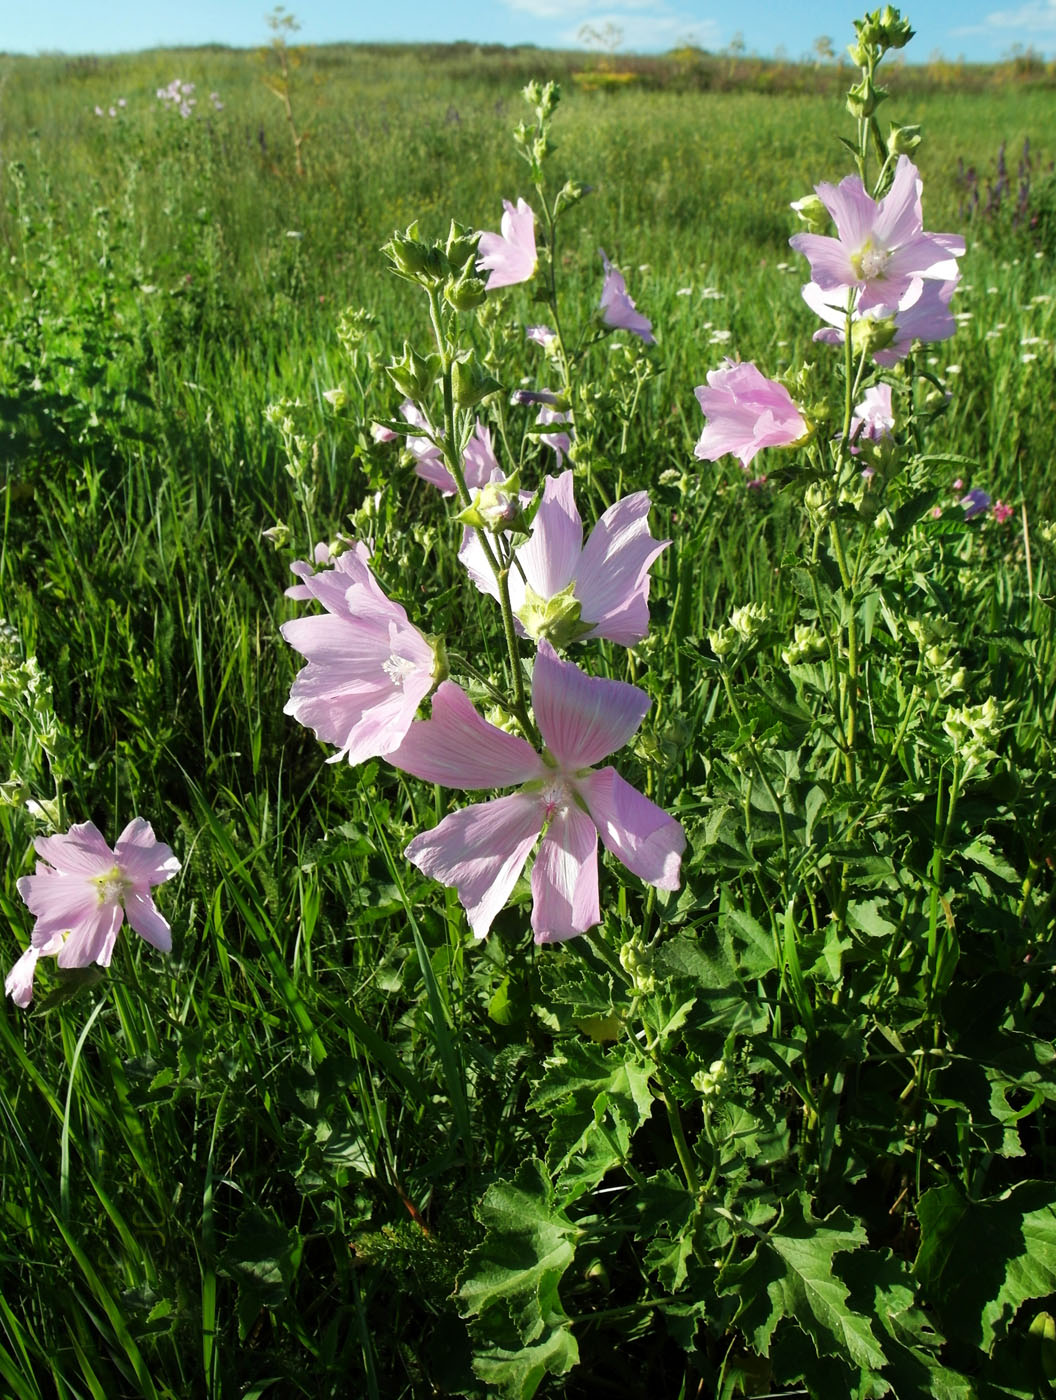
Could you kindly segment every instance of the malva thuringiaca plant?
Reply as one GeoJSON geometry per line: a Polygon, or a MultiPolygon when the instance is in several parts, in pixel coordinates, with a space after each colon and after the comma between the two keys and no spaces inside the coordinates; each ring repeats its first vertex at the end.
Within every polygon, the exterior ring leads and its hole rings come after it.
{"type": "MultiPolygon", "coordinates": [[[[494,192],[498,231],[395,232],[382,252],[423,313],[399,353],[373,356],[371,314],[347,312],[338,329],[350,379],[321,395],[339,418],[351,404],[371,494],[320,543],[323,473],[303,402],[272,404],[304,536],[280,636],[302,658],[284,710],[329,748],[325,781],[309,737],[301,735],[313,783],[357,804],[288,876],[293,883],[359,850],[382,871],[395,949],[374,945],[376,922],[350,876],[332,926],[339,951],[354,937],[391,1008],[376,1025],[332,966],[329,1004],[311,959],[268,957],[304,1053],[260,1089],[277,1136],[269,1212],[242,1200],[221,1254],[212,1133],[201,1255],[237,1288],[239,1343],[249,1353],[279,1315],[292,1315],[281,1374],[299,1395],[307,1337],[335,1395],[775,1397],[1025,1400],[1054,1394],[1056,1193],[1052,1178],[1052,757],[1052,604],[1035,586],[1056,555],[1056,528],[1017,528],[943,436],[951,395],[928,351],[954,335],[965,240],[927,230],[917,127],[881,124],[880,62],[911,39],[909,24],[889,5],[856,22],[850,170],[791,201],[787,224],[802,273],[803,362],[706,361],[703,333],[685,403],[684,469],[661,471],[648,448],[673,426],[643,422],[643,385],[667,382],[665,318],[591,237],[588,298],[561,283],[587,188],[552,177],[557,86],[532,82],[514,139],[527,188],[494,192]],[[761,567],[713,576],[701,550],[720,493],[751,519],[761,567]],[[298,1268],[312,1283],[308,1307],[293,1309],[298,1268]]],[[[40,956],[68,969],[108,963],[122,921],[163,952],[170,933],[149,892],[180,867],[138,817],[111,848],[90,821],[36,842],[42,865],[17,885],[37,924],[6,991],[25,1007],[40,956]]],[[[201,1292],[206,1355],[215,1333],[216,1271],[201,1292]]],[[[59,795],[37,808],[55,829],[66,823],[59,795]]]]}

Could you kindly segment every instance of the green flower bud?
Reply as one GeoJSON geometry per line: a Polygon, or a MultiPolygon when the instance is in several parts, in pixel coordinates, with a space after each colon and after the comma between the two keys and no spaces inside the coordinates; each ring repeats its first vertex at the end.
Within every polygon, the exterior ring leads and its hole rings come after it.
{"type": "Polygon", "coordinates": [[[519,495],[519,471],[515,472],[503,482],[491,482],[473,492],[471,504],[455,516],[458,521],[470,527],[494,533],[502,533],[513,530],[527,534],[530,528],[524,516],[519,495]]]}
{"type": "Polygon", "coordinates": [[[456,311],[467,312],[474,310],[483,304],[486,298],[484,281],[475,274],[473,262],[469,262],[464,268],[458,278],[448,278],[444,288],[444,298],[456,311]]]}
{"type": "Polygon", "coordinates": [[[709,631],[709,642],[715,654],[720,660],[739,649],[741,643],[738,634],[730,627],[723,625],[718,629],[709,631]]]}
{"type": "Polygon", "coordinates": [[[920,126],[915,124],[900,126],[892,123],[887,139],[887,150],[894,157],[904,154],[908,155],[913,153],[920,144],[922,139],[920,126]]]}
{"type": "Polygon", "coordinates": [[[559,650],[580,639],[593,629],[594,623],[581,621],[581,603],[574,597],[574,581],[549,598],[543,598],[528,585],[524,604],[516,614],[530,637],[537,642],[545,637],[559,650]]]}
{"type": "Polygon", "coordinates": [[[436,383],[440,370],[439,357],[434,353],[422,357],[405,341],[402,357],[386,366],[386,372],[399,391],[417,404],[425,400],[436,383]]]}
{"type": "Polygon", "coordinates": [[[849,89],[846,103],[847,109],[853,117],[860,119],[872,116],[878,105],[887,95],[883,89],[876,88],[867,76],[858,84],[854,85],[849,89]]]}
{"type": "Polygon", "coordinates": [[[452,272],[456,274],[475,260],[479,238],[479,234],[467,229],[452,219],[444,251],[452,272]]]}
{"type": "Polygon", "coordinates": [[[623,944],[619,951],[620,964],[631,979],[633,989],[636,995],[649,995],[655,990],[656,980],[652,972],[652,956],[643,940],[636,935],[623,944]]]}
{"type": "Polygon", "coordinates": [[[729,624],[735,633],[745,642],[750,642],[762,634],[769,616],[767,606],[760,604],[751,603],[734,610],[730,615],[729,624]]]}
{"type": "Polygon", "coordinates": [[[455,360],[452,366],[452,390],[456,404],[462,408],[472,407],[491,394],[501,389],[503,385],[483,370],[472,356],[472,352],[466,352],[463,356],[455,360]]]}
{"type": "Polygon", "coordinates": [[[879,317],[863,316],[851,325],[851,346],[856,357],[865,354],[873,354],[886,349],[893,343],[897,333],[897,327],[894,317],[879,317]]]}
{"type": "Polygon", "coordinates": [[[583,199],[588,192],[588,188],[578,182],[570,180],[558,191],[555,201],[555,215],[564,209],[571,207],[583,199]]]}
{"type": "Polygon", "coordinates": [[[436,285],[448,274],[447,258],[438,247],[425,244],[418,239],[418,227],[416,222],[411,224],[404,234],[394,233],[382,248],[397,274],[411,280],[417,280],[426,285],[436,285]]]}
{"type": "Polygon", "coordinates": [[[914,31],[907,20],[903,19],[899,11],[887,4],[880,14],[881,42],[886,49],[900,49],[905,47],[914,36],[914,31]]]}
{"type": "Polygon", "coordinates": [[[817,234],[824,234],[830,226],[830,215],[825,205],[816,194],[811,194],[791,203],[791,207],[806,227],[809,232],[817,234]]]}

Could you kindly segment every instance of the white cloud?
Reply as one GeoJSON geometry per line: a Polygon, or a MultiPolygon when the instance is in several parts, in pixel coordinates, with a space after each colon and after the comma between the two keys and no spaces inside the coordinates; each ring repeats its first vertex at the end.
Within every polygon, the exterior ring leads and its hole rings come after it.
{"type": "Polygon", "coordinates": [[[1017,33],[1032,34],[1046,34],[1056,32],[1056,0],[1030,0],[1016,9],[993,11],[985,15],[981,24],[961,27],[951,31],[954,35],[1004,34],[1010,37],[1017,33]]]}
{"type": "Polygon", "coordinates": [[[603,31],[609,23],[621,32],[620,50],[632,52],[653,52],[666,50],[681,42],[691,42],[702,48],[718,48],[721,41],[720,27],[714,20],[703,20],[691,15],[672,12],[665,6],[657,6],[650,14],[632,14],[610,10],[601,14],[584,14],[574,27],[564,31],[558,36],[560,44],[575,48],[584,46],[579,36],[582,25],[589,24],[594,30],[603,31]]]}

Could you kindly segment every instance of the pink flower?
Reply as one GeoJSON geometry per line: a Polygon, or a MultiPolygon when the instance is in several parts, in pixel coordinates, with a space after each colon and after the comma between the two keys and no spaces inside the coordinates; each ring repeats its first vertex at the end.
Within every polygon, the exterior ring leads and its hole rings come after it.
{"type": "Polygon", "coordinates": [[[865,440],[878,441],[891,436],[894,422],[891,398],[891,385],[882,383],[866,390],[860,403],[855,406],[850,425],[850,439],[853,444],[865,440]]]}
{"type": "Polygon", "coordinates": [[[537,260],[533,210],[522,198],[518,198],[516,208],[508,200],[503,200],[504,212],[501,222],[501,233],[487,232],[480,233],[478,271],[490,270],[490,275],[485,288],[489,291],[530,280],[536,274],[537,260]]]}
{"type": "MultiPolygon", "coordinates": [[[[571,432],[554,432],[539,434],[539,440],[544,444],[552,448],[556,455],[556,464],[559,469],[565,456],[570,451],[571,443],[571,432]]],[[[561,412],[542,405],[537,416],[537,423],[546,425],[567,423],[570,415],[566,412],[561,412]]]]}
{"type": "Polygon", "coordinates": [[[445,681],[434,696],[431,720],[416,722],[389,761],[425,780],[461,789],[519,786],[518,792],[457,811],[412,841],[404,853],[424,874],[457,891],[475,936],[482,939],[509,896],[540,835],[545,832],[532,871],[532,926],[537,943],[574,938],[600,921],[596,838],[641,880],[665,890],[676,890],[685,838],[680,824],[632,787],[610,765],[599,769],[593,765],[630,741],[651,704],[644,690],[621,682],[591,677],[572,664],[560,661],[545,639],[540,645],[533,676],[532,699],[536,721],[546,747],[541,756],[526,741],[483,721],[459,686],[445,681]]]}
{"type": "Polygon", "coordinates": [[[169,847],[157,841],[149,823],[137,817],[125,827],[112,851],[92,822],[74,825],[68,833],[36,839],[35,848],[40,857],[35,874],[17,880],[17,891],[35,918],[30,945],[5,980],[5,992],[22,1008],[32,999],[36,964],[41,956],[56,956],[59,967],[109,966],[118,931],[126,916],[133,929],[150,944],[165,954],[171,950],[171,929],[150,897],[150,888],[166,881],[178,872],[180,864],[169,847]]]}
{"type": "MultiPolygon", "coordinates": [[[[648,631],[649,568],[670,541],[654,539],[649,530],[650,498],[644,491],[619,499],[601,515],[584,548],[582,520],[573,500],[573,472],[567,471],[557,478],[547,477],[528,541],[515,548],[517,565],[509,570],[508,581],[511,605],[523,629],[533,638],[547,637],[561,645],[598,636],[630,647],[643,639],[648,631]]],[[[459,556],[477,587],[498,600],[498,587],[476,534],[467,531],[459,556]]]]}
{"type": "Polygon", "coordinates": [[[745,469],[763,447],[792,445],[807,436],[808,426],[788,392],[781,384],[765,378],[752,362],[737,362],[727,359],[719,369],[707,372],[708,387],[698,386],[694,392],[708,421],[694,451],[696,458],[714,461],[729,453],[736,455],[745,469]]]}
{"type": "MultiPolygon", "coordinates": [[[[494,453],[490,429],[477,419],[474,433],[470,439],[463,454],[463,470],[468,488],[472,491],[496,480],[500,481],[505,478],[494,453]]],[[[439,449],[434,449],[435,454],[429,453],[419,457],[415,467],[416,474],[439,489],[445,495],[455,495],[458,488],[455,480],[445,463],[439,449]]]]}
{"type": "Polygon", "coordinates": [[[319,739],[340,746],[329,762],[347,758],[351,765],[389,752],[400,744],[413,720],[418,706],[433,686],[438,662],[435,649],[409,621],[403,608],[384,595],[368,566],[369,552],[361,542],[338,556],[332,567],[310,574],[297,570],[303,582],[295,586],[296,596],[313,598],[323,605],[325,613],[286,622],[280,629],[284,639],[309,660],[294,681],[284,712],[315,732],[319,739]]]}
{"type": "Polygon", "coordinates": [[[611,328],[626,330],[640,337],[645,344],[655,344],[651,323],[642,313],[637,311],[635,303],[628,294],[623,276],[609,261],[603,249],[599,249],[605,273],[600,302],[603,323],[611,328]]]}
{"type": "MultiPolygon", "coordinates": [[[[852,323],[867,320],[890,323],[892,337],[889,344],[873,352],[873,360],[881,366],[890,367],[906,356],[916,341],[931,343],[950,339],[956,330],[956,321],[948,306],[959,279],[955,278],[942,283],[915,278],[899,300],[889,305],[879,304],[862,313],[858,298],[852,313],[852,323]]],[[[807,283],[802,290],[803,300],[831,326],[815,332],[813,340],[833,344],[843,344],[846,322],[846,291],[824,292],[814,283],[807,283]]]]}
{"type": "Polygon", "coordinates": [[[556,333],[546,325],[534,325],[526,328],[526,338],[547,350],[556,340],[556,333]]]}
{"type": "Polygon", "coordinates": [[[993,517],[998,524],[1004,524],[1011,518],[1014,512],[1013,507],[999,500],[992,505],[992,513],[993,517]]]}
{"type": "Polygon", "coordinates": [[[796,234],[788,242],[809,259],[812,279],[824,292],[859,289],[858,309],[863,312],[875,305],[895,305],[917,277],[947,281],[958,276],[955,259],[965,252],[964,240],[954,235],[922,232],[921,181],[916,166],[903,154],[897,162],[893,182],[886,196],[878,203],[867,194],[858,176],[847,176],[837,187],[823,182],[815,190],[836,224],[838,238],[809,233],[796,234]]]}

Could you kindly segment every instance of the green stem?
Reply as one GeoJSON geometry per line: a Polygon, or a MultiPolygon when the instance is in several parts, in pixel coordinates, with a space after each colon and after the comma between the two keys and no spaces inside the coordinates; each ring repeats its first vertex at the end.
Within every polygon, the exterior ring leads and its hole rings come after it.
{"type": "MultiPolygon", "coordinates": [[[[456,483],[459,499],[464,508],[470,506],[471,500],[458,447],[452,385],[452,355],[446,337],[443,332],[438,293],[433,288],[429,292],[430,320],[441,361],[444,407],[444,436],[440,444],[446,463],[456,483]]],[[[534,738],[534,728],[528,716],[523,677],[509,591],[508,570],[500,561],[485,531],[477,530],[477,536],[497,583],[511,678],[514,690],[512,711],[526,736],[534,738]]]]}

